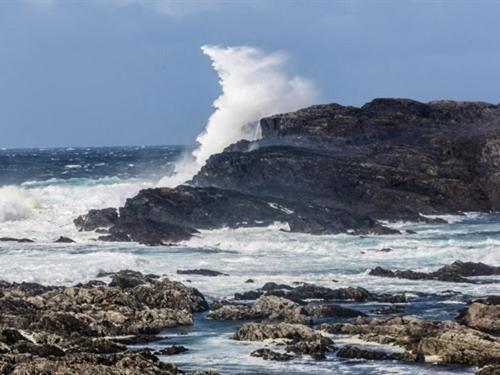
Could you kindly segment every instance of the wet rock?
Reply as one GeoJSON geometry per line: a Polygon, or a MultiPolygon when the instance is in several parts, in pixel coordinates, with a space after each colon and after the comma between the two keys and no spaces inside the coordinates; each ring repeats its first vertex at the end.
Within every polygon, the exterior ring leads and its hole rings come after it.
{"type": "Polygon", "coordinates": [[[264,292],[262,291],[246,291],[248,292],[236,293],[235,292],[234,299],[237,300],[255,300],[264,294],[264,292]]]}
{"type": "Polygon", "coordinates": [[[336,357],[357,359],[376,360],[396,360],[415,361],[416,357],[410,353],[407,352],[403,353],[390,353],[382,351],[363,349],[358,347],[352,346],[347,345],[339,349],[336,354],[338,356],[336,357]]]}
{"type": "Polygon", "coordinates": [[[10,242],[27,243],[33,243],[34,241],[30,239],[24,238],[19,239],[17,238],[5,237],[1,237],[0,240],[0,242],[10,242]]]}
{"type": "Polygon", "coordinates": [[[91,210],[85,215],[80,216],[74,220],[75,226],[81,231],[93,231],[100,228],[108,228],[114,225],[118,220],[118,214],[116,208],[105,208],[107,209],[94,210],[96,209],[91,210]]]}
{"type": "Polygon", "coordinates": [[[244,282],[246,283],[252,283],[256,282],[252,279],[249,279],[244,282]]]}
{"type": "Polygon", "coordinates": [[[483,367],[482,367],[477,371],[476,371],[475,375],[500,375],[500,365],[488,365],[483,367]]]}
{"type": "MultiPolygon", "coordinates": [[[[260,120],[261,138],[253,142],[232,144],[223,152],[212,156],[189,184],[173,188],[145,189],[126,201],[117,219],[113,210],[106,224],[112,223],[107,240],[134,241],[157,245],[189,238],[199,230],[225,227],[266,226],[276,221],[287,223],[291,231],[318,234],[346,233],[361,234],[389,234],[398,232],[379,224],[380,220],[436,222],[421,215],[453,214],[469,211],[491,212],[500,210],[500,178],[498,174],[498,149],[500,142],[500,106],[486,103],[442,101],[423,103],[407,99],[382,99],[373,100],[359,108],[330,104],[309,107],[295,112],[271,116],[260,120]]],[[[90,213],[76,221],[77,226],[95,228],[105,213],[90,213]]]]}
{"type": "Polygon", "coordinates": [[[290,286],[285,284],[279,284],[272,282],[268,282],[264,284],[260,289],[264,291],[279,290],[293,290],[293,287],[290,286]]]}
{"type": "Polygon", "coordinates": [[[418,360],[435,363],[446,364],[460,364],[474,366],[479,366],[500,362],[500,340],[495,337],[459,324],[452,321],[438,321],[422,320],[408,316],[404,316],[383,320],[359,318],[354,323],[336,324],[322,324],[318,330],[334,334],[342,334],[355,335],[363,340],[378,342],[384,344],[393,344],[398,345],[415,354],[418,360]]]}
{"type": "Polygon", "coordinates": [[[168,356],[180,354],[185,352],[189,350],[185,347],[181,345],[172,345],[174,346],[167,347],[155,352],[154,355],[168,356]]]}
{"type": "Polygon", "coordinates": [[[139,335],[132,336],[118,337],[113,337],[109,339],[113,341],[120,344],[127,345],[133,345],[146,344],[152,342],[157,341],[163,338],[156,335],[139,334],[139,335]]]}
{"type": "Polygon", "coordinates": [[[56,243],[75,243],[75,241],[68,237],[60,236],[57,240],[53,241],[56,243]]]}
{"type": "Polygon", "coordinates": [[[339,305],[331,304],[316,304],[305,307],[311,316],[321,318],[335,317],[344,318],[354,318],[360,316],[367,316],[363,312],[353,309],[344,307],[339,305]]]}
{"type": "Polygon", "coordinates": [[[312,324],[312,320],[308,313],[303,307],[292,301],[284,298],[273,296],[263,296],[258,298],[253,306],[243,304],[231,303],[221,304],[220,302],[212,306],[212,310],[208,316],[213,319],[218,320],[258,320],[265,319],[269,321],[282,321],[290,323],[306,324],[308,325],[312,324]]]}
{"type": "Polygon", "coordinates": [[[228,276],[230,275],[224,273],[212,270],[206,269],[194,269],[190,270],[177,270],[177,274],[188,275],[197,275],[214,277],[217,276],[228,276]]]}
{"type": "Polygon", "coordinates": [[[256,311],[250,306],[242,304],[228,304],[219,307],[211,311],[208,315],[209,318],[216,320],[251,320],[264,318],[262,314],[256,311]]]}
{"type": "Polygon", "coordinates": [[[235,340],[244,341],[258,341],[282,339],[293,340],[302,340],[314,337],[315,333],[307,325],[284,323],[275,324],[261,323],[246,323],[239,327],[239,328],[233,337],[235,340]]]}
{"type": "Polygon", "coordinates": [[[436,271],[428,273],[422,272],[417,272],[410,270],[398,270],[394,271],[385,269],[381,267],[377,267],[369,271],[369,275],[376,276],[394,278],[398,278],[414,280],[437,280],[447,282],[457,282],[470,283],[474,282],[465,277],[478,276],[483,276],[500,275],[500,267],[491,266],[481,263],[455,261],[452,264],[444,266],[436,271]]]}
{"type": "Polygon", "coordinates": [[[298,324],[281,323],[277,324],[253,323],[248,323],[241,326],[237,331],[233,337],[235,340],[246,341],[268,341],[276,343],[286,343],[286,352],[292,352],[296,354],[308,355],[316,359],[323,359],[325,353],[333,349],[334,345],[333,341],[329,338],[313,331],[308,327],[304,325],[298,324]]]}
{"type": "Polygon", "coordinates": [[[478,302],[474,302],[461,311],[457,319],[460,322],[470,327],[483,331],[495,334],[500,334],[500,304],[490,304],[478,302]]]}
{"type": "Polygon", "coordinates": [[[0,360],[0,368],[8,373],[19,374],[82,374],[105,375],[140,374],[151,375],[155,374],[172,375],[176,375],[181,373],[175,365],[160,362],[158,358],[147,352],[144,351],[140,352],[128,352],[121,354],[105,355],[99,355],[84,353],[80,353],[68,354],[63,357],[49,358],[27,355],[4,355],[0,360]]]}
{"type": "Polygon", "coordinates": [[[292,360],[295,357],[291,355],[290,354],[277,352],[267,348],[264,348],[253,351],[250,355],[252,356],[261,358],[265,360],[284,361],[292,360]]]}

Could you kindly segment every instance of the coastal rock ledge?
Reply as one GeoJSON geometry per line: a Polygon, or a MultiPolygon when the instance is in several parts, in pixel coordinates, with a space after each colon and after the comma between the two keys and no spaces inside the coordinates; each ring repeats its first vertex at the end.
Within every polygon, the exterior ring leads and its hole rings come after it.
{"type": "Polygon", "coordinates": [[[456,214],[467,211],[489,212],[500,210],[500,105],[477,102],[438,101],[426,103],[405,99],[376,99],[359,108],[335,104],[319,105],[293,112],[264,118],[260,122],[262,138],[253,142],[242,140],[211,157],[197,175],[185,185],[174,188],[145,189],[117,211],[112,209],[96,210],[76,219],[75,223],[80,230],[107,230],[99,239],[115,241],[135,241],[151,245],[158,245],[188,239],[200,229],[214,229],[222,227],[267,226],[276,222],[286,223],[291,231],[318,234],[353,233],[391,234],[398,232],[379,224],[381,220],[431,221],[423,215],[456,214]]]}

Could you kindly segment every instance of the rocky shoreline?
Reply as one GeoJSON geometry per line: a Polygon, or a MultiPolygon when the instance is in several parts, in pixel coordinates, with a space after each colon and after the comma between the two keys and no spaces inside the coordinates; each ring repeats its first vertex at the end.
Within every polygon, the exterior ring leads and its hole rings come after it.
{"type": "MultiPolygon", "coordinates": [[[[264,360],[289,361],[299,357],[321,360],[332,352],[339,358],[355,358],[367,360],[394,360],[410,363],[457,364],[481,368],[480,374],[496,374],[500,365],[500,305],[500,295],[470,301],[468,306],[457,314],[456,320],[424,320],[402,314],[388,313],[388,317],[375,318],[355,309],[343,306],[345,302],[366,303],[373,300],[383,301],[392,306],[409,302],[404,293],[388,294],[376,294],[359,287],[333,289],[310,284],[289,285],[268,283],[244,295],[237,294],[231,298],[209,302],[198,290],[156,275],[125,270],[114,273],[100,273],[97,279],[71,287],[47,286],[31,283],[16,283],[0,282],[0,374],[58,374],[81,373],[106,374],[179,374],[184,372],[175,365],[167,363],[169,356],[189,351],[186,347],[171,344],[156,350],[148,349],[148,344],[163,339],[162,331],[167,328],[193,324],[193,313],[208,312],[198,318],[225,321],[242,321],[231,338],[236,341],[260,342],[263,346],[247,354],[264,360]],[[337,345],[338,337],[351,337],[366,342],[373,342],[394,347],[396,351],[390,352],[350,345],[337,345]],[[136,345],[132,351],[128,345],[136,345]]],[[[461,270],[466,273],[483,266],[476,263],[467,263],[461,270]]],[[[217,374],[212,369],[203,369],[195,374],[217,374]]],[[[210,271],[205,277],[213,277],[210,271]]]]}
{"type": "Polygon", "coordinates": [[[101,241],[135,241],[150,245],[161,245],[188,239],[200,230],[208,229],[265,226],[278,222],[285,223],[290,231],[315,234],[349,233],[354,234],[395,234],[399,231],[384,226],[381,221],[410,221],[441,222],[426,215],[457,214],[468,211],[487,212],[500,210],[500,106],[486,103],[443,101],[424,103],[406,99],[376,99],[359,108],[331,104],[315,106],[294,112],[265,118],[260,121],[262,139],[251,142],[243,140],[226,148],[224,152],[212,156],[187,185],[170,188],[144,189],[119,209],[93,210],[75,220],[75,225],[82,231],[99,231],[101,241]]]}

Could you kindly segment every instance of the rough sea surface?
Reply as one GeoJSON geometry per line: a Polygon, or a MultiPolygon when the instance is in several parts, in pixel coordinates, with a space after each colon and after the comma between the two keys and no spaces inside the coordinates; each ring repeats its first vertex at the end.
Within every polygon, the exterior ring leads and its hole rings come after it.
{"type": "MultiPolygon", "coordinates": [[[[0,279],[66,285],[94,279],[99,271],[114,271],[129,269],[164,275],[197,288],[210,300],[231,296],[236,292],[254,289],[269,281],[282,283],[307,282],[330,287],[360,286],[374,292],[406,291],[412,300],[405,307],[405,313],[432,319],[453,319],[469,299],[490,294],[500,294],[499,277],[482,277],[477,284],[450,283],[379,278],[368,275],[368,270],[377,266],[425,271],[433,270],[457,260],[481,262],[500,266],[500,215],[471,213],[460,216],[444,217],[449,223],[436,225],[404,223],[390,223],[393,228],[413,230],[417,233],[387,236],[356,236],[348,235],[320,236],[287,233],[280,222],[269,228],[205,231],[188,241],[175,246],[151,247],[126,243],[104,243],[95,240],[96,234],[77,232],[71,220],[93,208],[116,207],[143,188],[157,186],[159,180],[172,172],[174,163],[186,150],[181,147],[154,147],[0,150],[0,237],[31,238],[35,243],[0,242],[0,279]],[[223,277],[210,277],[176,274],[177,269],[207,268],[230,274],[223,277]],[[60,235],[75,239],[75,244],[53,244],[60,235]],[[249,278],[255,280],[253,284],[244,283],[249,278]]],[[[200,313],[194,326],[165,332],[167,339],[162,343],[186,345],[190,350],[184,354],[163,358],[187,370],[212,367],[226,374],[429,374],[474,373],[474,368],[410,365],[389,361],[366,361],[339,359],[332,353],[323,361],[300,359],[279,363],[250,357],[249,353],[263,344],[230,340],[239,323],[206,320],[200,313]]],[[[382,303],[347,304],[375,316],[375,310],[385,307],[382,303]]],[[[338,346],[348,341],[338,336],[335,341],[338,346]]]]}

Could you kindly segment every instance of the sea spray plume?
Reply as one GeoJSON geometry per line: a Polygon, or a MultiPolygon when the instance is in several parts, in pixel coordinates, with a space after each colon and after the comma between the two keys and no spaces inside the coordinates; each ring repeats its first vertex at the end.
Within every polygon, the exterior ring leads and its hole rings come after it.
{"type": "Polygon", "coordinates": [[[215,112],[210,116],[205,131],[198,136],[197,140],[200,145],[193,153],[200,168],[211,155],[220,152],[229,145],[241,139],[254,140],[258,135],[258,120],[263,117],[282,112],[292,111],[304,106],[314,103],[317,98],[316,89],[310,81],[300,77],[290,77],[285,71],[287,55],[277,52],[267,54],[260,50],[250,47],[222,47],[205,45],[201,49],[212,61],[212,65],[219,77],[222,93],[214,102],[215,112]]]}
{"type": "Polygon", "coordinates": [[[203,53],[211,59],[212,65],[219,77],[219,83],[222,89],[222,93],[213,103],[215,110],[209,119],[205,130],[197,137],[198,148],[193,151],[194,160],[186,162],[186,157],[177,165],[174,175],[161,180],[159,184],[165,186],[174,186],[189,180],[205,163],[210,156],[220,152],[229,145],[241,139],[255,140],[260,137],[258,121],[263,117],[282,112],[293,111],[317,102],[318,96],[316,88],[312,82],[301,77],[289,75],[286,71],[287,55],[281,52],[266,53],[256,48],[246,46],[234,47],[225,47],[205,45],[201,47],[203,53]]]}
{"type": "Polygon", "coordinates": [[[5,186],[0,188],[0,223],[8,221],[22,220],[32,215],[33,210],[39,207],[39,203],[36,198],[23,189],[15,186],[5,186]]]}

